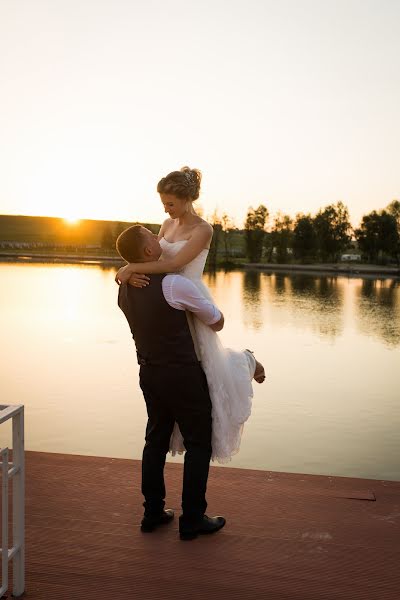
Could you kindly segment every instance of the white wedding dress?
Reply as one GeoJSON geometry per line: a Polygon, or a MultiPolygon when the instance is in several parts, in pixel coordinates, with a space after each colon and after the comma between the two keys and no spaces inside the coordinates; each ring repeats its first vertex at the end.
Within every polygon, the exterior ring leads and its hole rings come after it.
{"type": "MultiPolygon", "coordinates": [[[[248,352],[241,352],[223,347],[217,333],[192,315],[202,367],[206,375],[212,404],[212,459],[222,463],[229,461],[233,455],[239,451],[243,426],[250,415],[253,394],[252,383],[255,367],[255,358],[248,352]]],[[[181,270],[180,274],[192,280],[203,294],[208,298],[213,301],[208,289],[201,280],[207,256],[209,250],[203,249],[199,255],[181,270]]],[[[161,260],[169,258],[177,254],[188,240],[169,242],[163,238],[159,241],[162,249],[161,260]]],[[[181,453],[185,450],[181,433],[176,423],[171,437],[170,448],[172,454],[181,453]]]]}

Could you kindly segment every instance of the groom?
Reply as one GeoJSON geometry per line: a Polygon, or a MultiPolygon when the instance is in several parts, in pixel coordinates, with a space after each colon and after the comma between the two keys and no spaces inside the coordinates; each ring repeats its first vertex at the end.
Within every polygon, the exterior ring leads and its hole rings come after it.
{"type": "MultiPolygon", "coordinates": [[[[186,312],[191,311],[202,321],[216,331],[222,330],[224,318],[219,309],[202,295],[193,282],[177,274],[152,275],[148,285],[139,289],[126,283],[119,286],[118,305],[126,316],[136,345],[137,357],[140,368],[140,384],[146,403],[148,418],[142,462],[142,492],[144,496],[144,516],[141,523],[142,532],[149,532],[173,519],[175,513],[170,509],[164,510],[165,502],[164,466],[175,421],[179,424],[186,450],[184,465],[182,500],[182,514],[179,519],[180,538],[184,540],[194,539],[199,534],[215,533],[225,525],[224,517],[208,517],[205,513],[207,505],[206,491],[211,453],[211,403],[206,377],[199,361],[186,312]]],[[[156,235],[141,225],[134,225],[121,233],[116,244],[119,254],[128,262],[145,262],[158,260],[162,251],[156,235]]]]}

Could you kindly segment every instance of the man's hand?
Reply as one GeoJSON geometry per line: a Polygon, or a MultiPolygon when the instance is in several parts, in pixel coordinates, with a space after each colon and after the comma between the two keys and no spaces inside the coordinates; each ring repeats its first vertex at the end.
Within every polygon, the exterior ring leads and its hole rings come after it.
{"type": "Polygon", "coordinates": [[[224,326],[224,317],[221,311],[221,316],[220,320],[213,324],[209,325],[209,326],[212,330],[217,332],[218,331],[222,330],[222,329],[224,326]]]}

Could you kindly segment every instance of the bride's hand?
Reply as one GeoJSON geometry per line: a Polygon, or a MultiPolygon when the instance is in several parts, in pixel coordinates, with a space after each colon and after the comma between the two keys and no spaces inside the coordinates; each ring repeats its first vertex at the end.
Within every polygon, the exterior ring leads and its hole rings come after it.
{"type": "Polygon", "coordinates": [[[120,268],[115,276],[115,280],[117,284],[126,283],[128,282],[129,284],[140,288],[148,285],[149,277],[143,274],[136,273],[132,271],[132,266],[128,264],[120,268]]]}
{"type": "Polygon", "coordinates": [[[143,274],[133,273],[132,273],[128,281],[129,284],[135,287],[141,288],[147,286],[149,283],[149,277],[143,274]]]}
{"type": "Polygon", "coordinates": [[[132,274],[132,270],[129,264],[127,264],[119,269],[116,274],[115,278],[115,282],[118,284],[125,283],[128,281],[132,274]]]}

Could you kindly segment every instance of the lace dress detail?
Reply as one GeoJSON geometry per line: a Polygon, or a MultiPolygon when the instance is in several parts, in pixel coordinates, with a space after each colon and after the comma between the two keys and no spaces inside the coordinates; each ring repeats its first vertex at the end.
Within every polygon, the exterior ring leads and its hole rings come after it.
{"type": "MultiPolygon", "coordinates": [[[[195,330],[203,370],[206,374],[212,405],[212,459],[222,463],[227,462],[239,451],[243,426],[250,415],[253,394],[252,385],[255,364],[251,357],[245,352],[235,351],[229,348],[224,348],[217,333],[191,314],[195,330]]],[[[191,279],[203,294],[213,302],[209,291],[201,279],[209,250],[204,249],[188,264],[179,273],[191,279]]],[[[169,242],[163,238],[159,241],[163,251],[161,259],[170,258],[178,253],[187,240],[169,242]]],[[[184,451],[183,438],[176,423],[171,437],[170,450],[173,455],[184,451]]]]}

